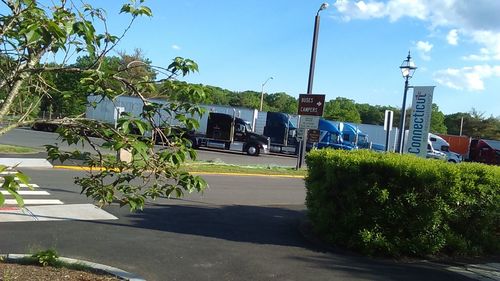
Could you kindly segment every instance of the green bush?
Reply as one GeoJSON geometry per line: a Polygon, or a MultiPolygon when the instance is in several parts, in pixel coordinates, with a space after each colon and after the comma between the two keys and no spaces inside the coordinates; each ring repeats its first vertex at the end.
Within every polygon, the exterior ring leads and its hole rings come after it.
{"type": "Polygon", "coordinates": [[[452,164],[437,160],[423,159],[411,155],[387,154],[364,150],[354,151],[332,150],[312,150],[307,157],[308,175],[306,179],[308,215],[316,231],[330,242],[371,255],[410,256],[423,256],[435,254],[462,255],[472,255],[488,253],[498,253],[500,246],[499,238],[500,230],[500,168],[481,164],[471,163],[452,164]]]}
{"type": "Polygon", "coordinates": [[[36,259],[39,265],[44,266],[54,266],[57,264],[58,258],[59,257],[57,253],[54,249],[50,249],[46,250],[40,251],[32,255],[33,256],[31,257],[36,259]]]}

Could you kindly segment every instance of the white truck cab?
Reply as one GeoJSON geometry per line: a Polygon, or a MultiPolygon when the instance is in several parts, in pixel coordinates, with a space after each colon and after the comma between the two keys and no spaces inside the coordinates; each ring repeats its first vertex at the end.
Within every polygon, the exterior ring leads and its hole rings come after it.
{"type": "Polygon", "coordinates": [[[462,161],[462,157],[460,154],[453,152],[449,150],[449,143],[445,140],[439,136],[431,133],[429,133],[429,142],[432,146],[433,150],[438,151],[445,154],[446,156],[447,161],[453,163],[459,163],[462,161]]]}
{"type": "Polygon", "coordinates": [[[444,153],[438,150],[435,150],[432,145],[430,140],[429,139],[427,146],[427,151],[426,158],[438,159],[443,160],[447,160],[447,155],[444,153]]]}

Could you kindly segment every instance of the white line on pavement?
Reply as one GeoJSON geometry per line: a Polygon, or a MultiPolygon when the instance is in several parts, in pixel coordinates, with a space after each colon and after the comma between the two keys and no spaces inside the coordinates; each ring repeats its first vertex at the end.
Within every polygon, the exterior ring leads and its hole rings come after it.
{"type": "MultiPolygon", "coordinates": [[[[24,205],[60,205],[65,204],[61,201],[56,199],[24,199],[24,205]]],[[[9,205],[17,205],[17,201],[14,199],[6,199],[4,204],[9,205]]]]}
{"type": "MultiPolygon", "coordinates": [[[[46,191],[18,191],[17,193],[20,195],[49,195],[51,194],[46,191]]],[[[5,190],[1,190],[0,193],[4,195],[8,195],[10,194],[9,192],[5,190]]]]}

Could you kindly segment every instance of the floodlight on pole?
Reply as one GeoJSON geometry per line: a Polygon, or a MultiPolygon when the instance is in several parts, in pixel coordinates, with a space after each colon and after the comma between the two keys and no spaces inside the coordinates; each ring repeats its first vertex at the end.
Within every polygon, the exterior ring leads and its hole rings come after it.
{"type": "Polygon", "coordinates": [[[325,2],[319,8],[315,17],[315,21],[313,37],[311,56],[309,75],[308,83],[307,94],[312,94],[314,75],[315,64],[316,58],[316,53],[318,37],[319,32],[320,16],[320,12],[328,8],[329,4],[325,2]]]}
{"type": "MultiPolygon", "coordinates": [[[[329,4],[325,2],[319,8],[315,17],[315,21],[314,28],[312,45],[310,65],[308,82],[307,93],[305,94],[313,94],[313,85],[314,75],[316,56],[317,43],[318,39],[320,19],[320,12],[328,8],[329,4]]],[[[304,131],[303,141],[300,141],[300,149],[298,157],[297,165],[297,169],[301,168],[304,161],[306,150],[307,134],[307,130],[304,131]]]]}
{"type": "Polygon", "coordinates": [[[269,77],[264,83],[262,83],[261,93],[260,102],[260,109],[258,110],[262,111],[263,107],[263,101],[264,91],[264,87],[267,83],[270,80],[274,79],[273,77],[269,77]]]}

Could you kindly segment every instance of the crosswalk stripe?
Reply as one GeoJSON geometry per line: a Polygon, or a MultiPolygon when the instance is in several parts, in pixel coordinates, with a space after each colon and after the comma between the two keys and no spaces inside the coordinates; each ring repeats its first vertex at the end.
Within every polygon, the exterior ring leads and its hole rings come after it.
{"type": "MultiPolygon", "coordinates": [[[[11,175],[16,173],[14,173],[4,174],[0,173],[0,181],[2,181],[3,183],[4,179],[2,176],[6,176],[11,175]]],[[[16,175],[14,178],[14,180],[18,181],[19,180],[20,180],[16,175]]]]}
{"type": "Polygon", "coordinates": [[[30,187],[37,188],[40,187],[36,184],[27,184],[29,185],[25,184],[20,184],[18,185],[22,188],[25,188],[30,187]]]}
{"type": "MultiPolygon", "coordinates": [[[[18,191],[16,192],[20,195],[49,195],[51,194],[46,191],[26,191],[22,190],[24,191],[18,191]]],[[[9,192],[5,190],[1,190],[0,193],[4,195],[8,195],[10,194],[9,192]]]]}
{"type": "Polygon", "coordinates": [[[6,175],[15,174],[18,172],[14,171],[2,171],[4,172],[0,172],[0,175],[6,175]]]}
{"type": "MultiPolygon", "coordinates": [[[[56,199],[24,199],[24,204],[27,205],[60,205],[65,204],[61,201],[56,199]]],[[[4,204],[9,205],[17,205],[17,201],[13,199],[6,199],[4,204]]]]}
{"type": "MultiPolygon", "coordinates": [[[[39,188],[39,185],[35,184],[19,184],[19,187],[24,188],[32,187],[33,188],[39,188]]],[[[0,181],[0,184],[4,183],[0,181]]]]}

